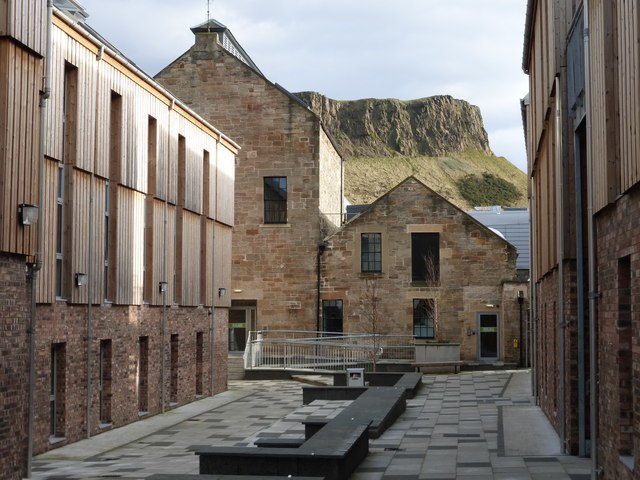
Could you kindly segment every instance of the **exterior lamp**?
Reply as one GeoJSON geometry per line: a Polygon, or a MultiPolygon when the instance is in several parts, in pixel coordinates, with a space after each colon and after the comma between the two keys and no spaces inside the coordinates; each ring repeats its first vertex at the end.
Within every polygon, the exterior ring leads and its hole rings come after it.
{"type": "Polygon", "coordinates": [[[226,288],[222,287],[218,290],[219,297],[222,297],[226,295],[226,288]]]}
{"type": "Polygon", "coordinates": [[[18,206],[19,220],[22,226],[32,225],[38,222],[39,210],[38,206],[23,203],[18,206]]]}
{"type": "Polygon", "coordinates": [[[167,291],[167,286],[168,286],[167,282],[163,281],[160,281],[159,284],[159,292],[162,293],[166,293],[167,291]]]}
{"type": "Polygon", "coordinates": [[[88,279],[88,275],[85,273],[77,272],[79,273],[75,273],[74,279],[75,281],[75,285],[78,287],[87,285],[88,279]]]}

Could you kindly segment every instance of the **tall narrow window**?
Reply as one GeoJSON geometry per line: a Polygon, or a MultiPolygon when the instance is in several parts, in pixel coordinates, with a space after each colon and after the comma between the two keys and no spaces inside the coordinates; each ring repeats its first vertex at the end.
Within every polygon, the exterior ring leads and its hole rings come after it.
{"type": "Polygon", "coordinates": [[[112,341],[109,339],[100,341],[99,364],[99,419],[101,424],[106,425],[110,424],[112,412],[111,406],[112,388],[112,341]]]}
{"type": "Polygon", "coordinates": [[[413,336],[419,338],[435,338],[435,324],[434,320],[435,316],[435,300],[431,299],[413,299],[413,336]]]}
{"type": "Polygon", "coordinates": [[[343,333],[343,300],[323,300],[322,304],[323,326],[323,331],[331,333],[343,333]]]}
{"type": "Polygon", "coordinates": [[[109,269],[110,247],[110,224],[109,220],[110,212],[110,187],[109,182],[106,182],[104,192],[104,245],[103,268],[103,278],[104,298],[106,301],[110,301],[109,278],[109,269]]]}
{"type": "Polygon", "coordinates": [[[66,368],[66,347],[65,343],[55,343],[51,345],[50,360],[50,436],[57,438],[64,437],[66,415],[65,402],[66,368]]]}
{"type": "Polygon", "coordinates": [[[364,273],[377,273],[382,272],[382,235],[379,233],[363,233],[361,236],[361,271],[364,273]]]}
{"type": "Polygon", "coordinates": [[[64,138],[64,164],[74,165],[76,161],[77,137],[78,92],[78,70],[75,66],[65,62],[64,79],[63,103],[64,113],[64,128],[63,132],[64,138]]]}
{"type": "Polygon", "coordinates": [[[108,215],[109,225],[107,231],[105,250],[107,266],[107,279],[105,300],[117,301],[117,271],[118,219],[117,196],[118,186],[122,178],[122,154],[123,132],[123,115],[122,96],[112,90],[110,101],[109,146],[109,162],[108,203],[108,215]]]}
{"type": "Polygon", "coordinates": [[[264,224],[283,224],[287,223],[287,177],[264,177],[264,224]]]}
{"type": "Polygon", "coordinates": [[[208,223],[207,219],[214,216],[210,208],[210,200],[212,200],[212,193],[210,189],[213,182],[210,181],[211,172],[210,163],[210,154],[207,150],[203,150],[203,183],[202,210],[203,214],[201,218],[201,235],[200,242],[201,246],[200,259],[200,303],[203,305],[209,305],[211,296],[210,291],[207,287],[209,267],[211,265],[210,250],[207,246],[210,241],[207,227],[208,223]]]}
{"type": "Polygon", "coordinates": [[[617,327],[618,335],[618,376],[619,416],[619,454],[625,456],[634,456],[634,415],[633,368],[632,345],[631,290],[631,267],[630,256],[618,259],[618,323],[617,327]]]}
{"type": "Polygon", "coordinates": [[[178,373],[179,369],[179,334],[172,334],[170,338],[170,396],[169,400],[171,404],[176,404],[178,401],[178,383],[179,377],[178,373]]]}
{"type": "Polygon", "coordinates": [[[152,304],[155,290],[154,287],[154,265],[153,261],[154,237],[153,233],[154,227],[154,197],[156,193],[157,169],[157,121],[154,117],[148,116],[147,145],[148,168],[147,189],[147,195],[145,201],[145,228],[144,232],[143,293],[143,301],[152,304]]]}
{"type": "Polygon", "coordinates": [[[64,188],[64,165],[59,163],[58,168],[57,195],[56,196],[57,200],[56,207],[56,242],[55,265],[55,286],[56,298],[61,299],[64,297],[64,240],[64,197],[65,193],[64,188]]]}
{"type": "Polygon", "coordinates": [[[196,380],[195,384],[196,395],[200,396],[203,395],[203,379],[204,347],[204,337],[203,332],[197,332],[196,335],[196,380]]]}
{"type": "Polygon", "coordinates": [[[149,336],[140,336],[138,343],[138,410],[140,413],[144,413],[148,412],[149,375],[149,336]]]}
{"type": "Polygon", "coordinates": [[[440,278],[439,233],[411,233],[412,249],[412,282],[438,282],[440,278]]]}
{"type": "Polygon", "coordinates": [[[176,216],[174,262],[174,304],[180,304],[182,300],[182,284],[183,278],[182,265],[183,243],[182,233],[183,221],[183,216],[182,209],[185,205],[186,193],[186,141],[184,136],[178,135],[178,204],[176,210],[176,216]]]}

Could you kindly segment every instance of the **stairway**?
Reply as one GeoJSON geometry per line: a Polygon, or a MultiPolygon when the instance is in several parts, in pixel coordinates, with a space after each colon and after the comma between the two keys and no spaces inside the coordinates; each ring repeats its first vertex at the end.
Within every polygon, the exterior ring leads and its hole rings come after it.
{"type": "Polygon", "coordinates": [[[244,369],[244,360],[241,352],[237,353],[228,353],[228,380],[240,380],[244,379],[245,374],[244,369]]]}

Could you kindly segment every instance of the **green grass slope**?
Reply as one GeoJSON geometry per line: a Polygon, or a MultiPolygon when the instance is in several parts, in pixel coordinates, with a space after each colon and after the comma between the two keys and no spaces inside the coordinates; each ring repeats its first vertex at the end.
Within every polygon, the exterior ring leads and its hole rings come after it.
{"type": "Polygon", "coordinates": [[[479,151],[465,151],[441,157],[406,157],[398,156],[375,158],[356,157],[347,159],[345,167],[345,195],[352,204],[367,204],[372,202],[409,176],[414,176],[458,207],[465,210],[478,206],[500,205],[504,207],[527,207],[527,178],[525,174],[503,157],[498,157],[479,151]]]}

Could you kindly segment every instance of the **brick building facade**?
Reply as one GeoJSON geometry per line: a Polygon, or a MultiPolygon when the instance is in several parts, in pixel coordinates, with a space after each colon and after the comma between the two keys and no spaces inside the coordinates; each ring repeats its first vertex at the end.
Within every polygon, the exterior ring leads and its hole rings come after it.
{"type": "Polygon", "coordinates": [[[432,341],[460,343],[460,359],[467,363],[520,363],[520,304],[517,296],[527,297],[527,284],[516,282],[516,250],[512,245],[431,190],[415,178],[410,177],[376,201],[332,236],[326,238],[326,247],[321,257],[322,275],[323,330],[350,332],[373,332],[371,309],[376,296],[376,333],[410,335],[421,341],[432,341]]]}
{"type": "Polygon", "coordinates": [[[30,456],[112,429],[226,389],[228,309],[230,305],[231,235],[233,224],[234,163],[239,146],[138,69],[85,24],[86,12],[74,2],[65,2],[61,9],[44,1],[10,0],[8,8],[0,9],[0,71],[11,73],[0,77],[0,184],[9,185],[0,201],[1,232],[0,237],[0,349],[3,353],[0,381],[0,477],[13,480],[29,474],[30,456]],[[29,13],[13,19],[11,12],[29,13]]]}
{"type": "Polygon", "coordinates": [[[260,329],[283,329],[316,330],[318,319],[317,293],[318,289],[317,268],[318,246],[322,239],[341,225],[343,205],[343,176],[342,159],[317,116],[299,99],[265,77],[226,27],[213,20],[194,29],[195,45],[155,76],[159,81],[211,122],[232,133],[241,146],[236,166],[235,223],[233,238],[233,254],[231,328],[231,349],[243,350],[246,331],[260,329]]]}
{"type": "Polygon", "coordinates": [[[640,456],[640,387],[640,350],[637,340],[640,323],[638,300],[638,254],[640,234],[638,220],[640,171],[638,110],[640,55],[637,39],[638,5],[634,2],[572,1],[528,1],[523,68],[530,78],[530,93],[523,103],[531,186],[533,314],[536,331],[536,386],[541,406],[560,435],[566,452],[592,457],[593,478],[620,479],[640,478],[638,463],[640,456]]]}

